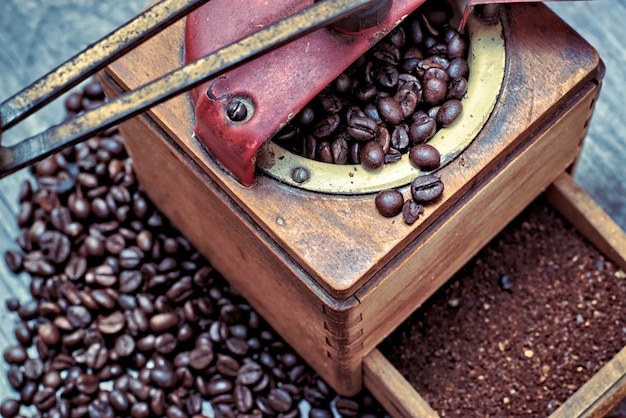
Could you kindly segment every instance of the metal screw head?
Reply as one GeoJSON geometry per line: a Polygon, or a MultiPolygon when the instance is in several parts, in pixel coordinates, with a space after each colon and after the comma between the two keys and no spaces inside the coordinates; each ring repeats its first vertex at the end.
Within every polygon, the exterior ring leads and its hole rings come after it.
{"type": "Polygon", "coordinates": [[[291,175],[291,177],[293,181],[299,184],[301,184],[309,180],[310,176],[310,173],[308,169],[304,167],[296,167],[292,170],[291,175]]]}
{"type": "Polygon", "coordinates": [[[251,118],[254,113],[254,106],[252,101],[250,98],[242,96],[236,96],[232,97],[225,107],[225,113],[227,118],[233,122],[247,122],[251,118]]]}

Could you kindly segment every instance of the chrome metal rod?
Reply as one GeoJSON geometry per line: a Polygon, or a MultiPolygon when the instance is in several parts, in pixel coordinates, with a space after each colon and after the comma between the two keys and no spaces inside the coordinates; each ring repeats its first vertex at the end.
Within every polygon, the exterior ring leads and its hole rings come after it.
{"type": "Polygon", "coordinates": [[[247,37],[165,75],[137,89],[126,93],[90,111],[78,115],[73,119],[49,129],[40,134],[24,140],[10,147],[0,147],[0,178],[66,147],[86,139],[101,131],[138,114],[170,98],[195,87],[205,81],[221,74],[268,51],[340,19],[372,4],[375,0],[329,0],[315,4],[300,12],[262,29],[247,37]]]}
{"type": "Polygon", "coordinates": [[[209,0],[162,0],[127,23],[84,50],[7,100],[0,105],[0,131],[7,130],[101,69],[111,62],[181,18],[209,0]]]}

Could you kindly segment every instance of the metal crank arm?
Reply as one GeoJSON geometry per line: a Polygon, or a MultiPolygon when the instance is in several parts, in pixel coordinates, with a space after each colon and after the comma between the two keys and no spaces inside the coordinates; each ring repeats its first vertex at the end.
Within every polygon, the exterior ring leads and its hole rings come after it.
{"type": "MultiPolygon", "coordinates": [[[[188,90],[268,51],[311,32],[321,27],[335,22],[374,3],[377,0],[326,0],[316,4],[195,61],[85,113],[9,147],[0,147],[0,178],[48,156],[61,149],[87,139],[97,133],[138,114],[172,97],[188,90]]],[[[137,45],[208,0],[164,0],[106,38],[92,46],[16,95],[0,105],[0,132],[9,128],[137,45]]]]}

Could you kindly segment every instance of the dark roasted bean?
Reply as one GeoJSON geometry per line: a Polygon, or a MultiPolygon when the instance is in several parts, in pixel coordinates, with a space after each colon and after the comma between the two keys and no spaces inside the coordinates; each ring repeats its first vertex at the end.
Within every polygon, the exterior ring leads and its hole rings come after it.
{"type": "Polygon", "coordinates": [[[22,364],[28,357],[28,355],[25,348],[21,346],[10,346],[4,350],[4,358],[7,363],[12,364],[22,364]]]}
{"type": "Polygon", "coordinates": [[[430,78],[425,81],[423,89],[423,101],[430,105],[435,106],[441,104],[445,99],[447,95],[447,82],[438,78],[430,78]]]}
{"type": "Polygon", "coordinates": [[[353,138],[359,141],[368,141],[374,138],[377,132],[378,128],[376,121],[366,116],[355,116],[350,119],[347,130],[348,134],[353,138]]]}
{"type": "Polygon", "coordinates": [[[376,196],[375,200],[375,204],[377,209],[380,214],[386,217],[392,217],[397,215],[401,211],[404,200],[402,194],[398,191],[394,189],[388,189],[379,192],[376,196]]]}
{"type": "Polygon", "coordinates": [[[437,121],[440,126],[444,127],[448,127],[453,124],[462,112],[463,108],[462,104],[459,100],[453,99],[447,101],[442,104],[439,111],[437,115],[437,121]]]}
{"type": "Polygon", "coordinates": [[[412,164],[421,169],[426,170],[432,170],[438,168],[440,164],[441,158],[439,151],[436,148],[429,144],[418,144],[411,147],[409,154],[409,159],[412,164]]]}
{"type": "Polygon", "coordinates": [[[424,207],[416,202],[412,199],[407,199],[402,208],[402,213],[404,222],[409,225],[415,223],[424,212],[424,207]]]}
{"type": "Polygon", "coordinates": [[[237,382],[247,386],[255,385],[260,381],[264,374],[260,365],[255,362],[251,361],[244,364],[240,368],[237,373],[237,382]]]}
{"type": "Polygon", "coordinates": [[[432,201],[440,197],[443,192],[444,186],[440,178],[431,174],[418,176],[411,184],[411,193],[415,201],[419,203],[432,201]]]}
{"type": "Polygon", "coordinates": [[[385,97],[378,100],[377,104],[377,108],[380,115],[383,120],[393,125],[396,125],[400,123],[404,117],[403,109],[399,102],[392,97],[385,97]]]}
{"type": "Polygon", "coordinates": [[[316,125],[313,130],[313,135],[317,138],[326,138],[333,134],[340,125],[341,119],[338,113],[332,113],[327,116],[319,122],[316,125]]]}
{"type": "Polygon", "coordinates": [[[384,152],[381,145],[376,141],[370,141],[361,146],[359,154],[359,157],[362,167],[369,171],[373,171],[381,168],[384,163],[384,152]]]}
{"type": "Polygon", "coordinates": [[[436,132],[436,122],[434,118],[427,116],[423,116],[416,120],[410,125],[409,130],[409,136],[413,144],[418,144],[426,142],[434,136],[436,132]]]}
{"type": "Polygon", "coordinates": [[[46,387],[38,391],[33,395],[32,402],[37,409],[41,411],[46,411],[50,409],[55,405],[56,401],[56,394],[54,389],[46,387]]]}
{"type": "Polygon", "coordinates": [[[340,415],[346,417],[353,417],[358,415],[359,411],[359,405],[356,401],[349,399],[344,398],[340,398],[336,401],[335,405],[340,415]]]}

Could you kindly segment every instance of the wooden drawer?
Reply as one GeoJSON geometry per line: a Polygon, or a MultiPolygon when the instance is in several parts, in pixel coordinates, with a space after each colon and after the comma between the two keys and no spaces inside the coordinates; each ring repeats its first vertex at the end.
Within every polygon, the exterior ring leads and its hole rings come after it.
{"type": "MultiPolygon", "coordinates": [[[[554,208],[561,212],[577,230],[585,235],[607,259],[614,263],[614,269],[619,277],[610,277],[608,273],[597,276],[604,277],[604,281],[611,280],[618,282],[624,280],[619,278],[626,266],[626,235],[573,180],[568,174],[562,174],[546,192],[546,196],[554,208]]],[[[375,349],[364,360],[364,383],[393,416],[404,417],[438,417],[439,415],[385,356],[381,351],[384,351],[399,359],[399,355],[392,354],[391,342],[381,350],[375,349]]],[[[569,398],[550,414],[550,417],[568,418],[577,417],[602,417],[608,412],[622,399],[626,396],[626,346],[606,363],[569,398]]],[[[508,394],[507,390],[514,387],[519,381],[511,370],[500,370],[500,374],[505,374],[510,386],[505,388],[498,387],[494,389],[494,393],[500,394],[504,393],[508,394]]],[[[574,277],[558,270],[553,273],[548,273],[548,277],[556,278],[564,286],[576,286],[574,277]]],[[[493,321],[482,324],[471,321],[477,327],[489,328],[491,333],[510,337],[513,332],[493,329],[493,321]]],[[[467,388],[469,381],[480,382],[471,378],[463,382],[459,382],[450,371],[450,383],[445,387],[452,387],[459,386],[467,388]]],[[[610,321],[620,324],[623,319],[623,312],[605,312],[610,321]]],[[[541,354],[555,358],[561,358],[566,348],[572,345],[565,345],[563,350],[554,349],[541,354]]],[[[553,323],[557,320],[556,313],[551,314],[547,309],[545,318],[537,321],[543,323],[553,323]]],[[[589,341],[602,347],[607,347],[607,352],[612,349],[611,343],[592,339],[585,340],[588,345],[589,341]]],[[[573,321],[567,326],[571,329],[563,334],[573,336],[580,325],[573,321]]],[[[510,402],[524,402],[522,394],[516,394],[511,396],[510,402]]],[[[499,379],[487,370],[476,365],[478,374],[485,373],[495,379],[499,379]]],[[[561,364],[553,363],[549,373],[558,374],[561,364]]],[[[542,396],[555,397],[544,387],[539,387],[542,396]]],[[[429,310],[431,316],[444,311],[456,309],[438,307],[434,313],[429,310]]],[[[465,317],[454,322],[456,328],[463,328],[465,317]]],[[[521,233],[523,222],[518,222],[518,227],[514,230],[516,234],[521,233]]],[[[515,266],[507,264],[507,270],[515,275],[515,266]]],[[[524,359],[518,363],[530,365],[534,363],[529,359],[524,359]]],[[[511,249],[513,245],[511,237],[504,248],[511,249]]],[[[477,280],[471,280],[467,287],[477,286],[477,280]]],[[[403,324],[405,332],[410,332],[410,324],[403,324]]],[[[430,399],[437,398],[437,393],[430,391],[430,399]]],[[[540,411],[534,411],[534,416],[546,416],[540,411]]],[[[599,362],[596,355],[586,361],[599,362]]],[[[470,396],[467,391],[463,392],[459,391],[459,396],[470,396]]],[[[477,270],[483,273],[494,265],[488,264],[488,268],[477,270]]],[[[570,238],[568,234],[568,240],[583,242],[582,239],[570,238]]],[[[516,357],[517,352],[511,353],[507,352],[506,356],[516,357]]],[[[530,380],[522,384],[533,385],[537,383],[530,380]]],[[[482,257],[479,262],[485,264],[490,262],[482,257]]],[[[581,258],[586,256],[584,252],[576,252],[581,258]]],[[[499,295],[492,295],[497,299],[507,293],[503,292],[499,295]]],[[[445,304],[445,296],[436,300],[445,304]]],[[[407,355],[411,349],[405,349],[401,352],[407,355]]],[[[623,286],[616,285],[611,289],[623,288],[623,286]]],[[[471,268],[466,274],[471,274],[475,272],[471,268]]],[[[489,280],[489,278],[480,276],[480,280],[489,280]]],[[[563,384],[568,386],[571,382],[565,380],[563,384]]],[[[558,379],[554,379],[550,387],[555,388],[554,382],[558,379]]],[[[474,402],[480,402],[480,398],[476,399],[474,394],[474,402]]],[[[464,363],[462,357],[455,360],[464,363]]],[[[441,375],[445,377],[446,371],[442,370],[441,375]]],[[[415,341],[415,338],[411,339],[407,337],[407,341],[415,341]]],[[[538,266],[535,274],[540,275],[538,266]]],[[[437,323],[437,319],[433,317],[432,322],[437,323]]],[[[550,259],[545,264],[551,266],[550,259]]],[[[450,347],[459,347],[451,343],[450,347]]],[[[568,366],[573,370],[572,362],[568,366]]],[[[619,336],[615,336],[616,340],[620,341],[619,336]]],[[[477,333],[482,332],[473,327],[477,333]]],[[[454,334],[448,338],[455,339],[454,334]]],[[[493,398],[501,399],[494,394],[493,398]]],[[[465,299],[461,304],[469,302],[465,299]]],[[[580,360],[580,364],[584,364],[584,360],[580,360]]],[[[501,291],[496,284],[496,290],[501,291]]],[[[575,249],[581,247],[573,245],[575,249]]],[[[563,247],[562,251],[569,251],[563,247]]],[[[582,372],[581,368],[576,373],[582,372]]],[[[533,268],[538,264],[532,264],[533,268]]],[[[505,357],[503,351],[501,357],[505,357]]],[[[619,328],[617,333],[622,332],[619,328]]],[[[500,354],[496,347],[495,351],[500,354]]],[[[424,317],[420,314],[418,318],[424,317]]],[[[605,340],[609,339],[607,334],[605,340]]],[[[450,397],[449,392],[446,398],[450,397]]],[[[423,385],[428,387],[433,385],[423,385]]]]}
{"type": "MultiPolygon", "coordinates": [[[[556,178],[573,167],[580,152],[604,71],[602,62],[592,48],[543,5],[513,5],[502,14],[506,46],[506,67],[501,94],[487,124],[462,155],[440,171],[446,190],[439,202],[428,206],[424,217],[411,227],[379,216],[373,204],[374,195],[333,195],[300,190],[259,174],[253,187],[243,187],[221,169],[192,135],[194,117],[189,99],[179,96],[120,126],[143,188],[166,216],[278,332],[339,394],[353,395],[363,387],[363,359],[410,314],[556,178]],[[433,254],[447,254],[446,262],[431,263],[433,254]]],[[[183,54],[182,24],[171,27],[107,68],[102,77],[108,96],[117,96],[181,65],[183,54]]],[[[400,189],[408,195],[408,185],[400,189]]]]}

